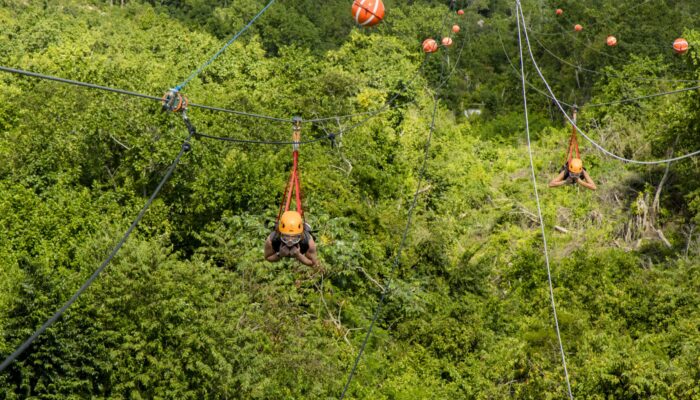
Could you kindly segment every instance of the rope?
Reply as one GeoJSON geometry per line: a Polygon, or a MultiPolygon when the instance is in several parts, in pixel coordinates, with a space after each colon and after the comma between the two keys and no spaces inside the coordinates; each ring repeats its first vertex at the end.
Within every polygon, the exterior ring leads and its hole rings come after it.
{"type": "Polygon", "coordinates": [[[238,32],[218,51],[206,62],[196,70],[187,78],[180,84],[175,87],[174,91],[179,91],[187,84],[198,75],[215,60],[252,25],[276,0],[270,0],[268,4],[259,11],[257,15],[252,19],[238,32]]]}
{"type": "MultiPolygon", "coordinates": [[[[499,41],[503,50],[504,55],[506,58],[512,70],[516,76],[520,77],[520,72],[513,63],[510,56],[508,54],[503,41],[502,38],[500,29],[495,29],[498,35],[499,41]]],[[[547,94],[547,93],[538,88],[533,84],[528,81],[525,82],[530,88],[534,90],[539,94],[550,99],[550,100],[554,101],[555,99],[547,94]]],[[[563,102],[560,102],[568,107],[572,107],[574,105],[563,102]]]]}
{"type": "Polygon", "coordinates": [[[623,79],[635,81],[658,82],[672,82],[695,83],[700,82],[700,80],[675,79],[655,78],[639,78],[633,77],[631,78],[623,75],[610,72],[602,72],[586,68],[572,63],[560,57],[549,49],[537,38],[533,36],[533,38],[540,46],[547,53],[554,58],[563,63],[578,70],[594,74],[606,76],[612,76],[623,79]]]}
{"type": "Polygon", "coordinates": [[[598,107],[614,105],[622,104],[626,103],[635,102],[641,100],[674,94],[700,89],[700,85],[696,86],[679,89],[642,96],[620,100],[602,103],[598,103],[586,104],[586,107],[598,107]]]}
{"type": "Polygon", "coordinates": [[[611,157],[620,161],[636,164],[647,165],[655,165],[678,161],[695,156],[700,154],[700,150],[698,150],[676,157],[666,159],[647,161],[640,161],[619,156],[606,149],[589,137],[587,133],[578,126],[576,124],[569,116],[562,106],[562,103],[557,99],[550,86],[539,67],[533,54],[528,35],[528,29],[526,25],[524,17],[521,10],[520,14],[523,20],[523,26],[522,28],[530,57],[537,72],[540,78],[543,82],[552,98],[562,113],[571,124],[576,127],[579,133],[603,153],[611,157]]]}
{"type": "MultiPolygon", "coordinates": [[[[646,95],[607,102],[599,103],[585,103],[584,106],[588,108],[599,107],[623,104],[635,102],[646,99],[681,93],[700,89],[700,85],[694,86],[667,91],[646,95]]],[[[503,52],[514,73],[518,75],[519,73],[508,54],[502,39],[500,30],[496,29],[503,52]]],[[[541,95],[548,98],[553,101],[557,100],[534,85],[530,82],[526,81],[527,85],[541,95]]],[[[560,100],[558,101],[569,108],[573,107],[573,105],[560,100]]],[[[689,81],[693,83],[698,81],[689,81]]],[[[664,80],[667,81],[674,81],[672,80],[664,80]]]]}
{"type": "MultiPolygon", "coordinates": [[[[149,95],[137,92],[90,83],[58,77],[4,66],[0,66],[0,71],[22,75],[47,80],[83,87],[111,92],[161,102],[163,97],[149,95]]],[[[294,121],[290,118],[282,118],[261,114],[247,112],[195,103],[190,103],[189,107],[249,117],[259,119],[263,119],[278,122],[290,123],[294,121]]],[[[391,107],[394,100],[404,93],[406,89],[398,92],[388,101],[386,105],[376,110],[368,111],[360,113],[310,119],[302,119],[303,122],[310,123],[349,118],[365,115],[374,115],[382,113],[391,107]]],[[[416,71],[411,79],[404,87],[410,85],[416,78],[425,65],[427,56],[421,65],[416,71]]],[[[281,144],[291,144],[289,143],[278,143],[281,144]]]]}
{"type": "Polygon", "coordinates": [[[294,141],[272,141],[256,140],[240,139],[225,137],[214,136],[198,132],[197,135],[199,137],[203,137],[209,139],[227,142],[249,144],[276,145],[285,145],[304,144],[308,144],[317,142],[334,137],[334,134],[332,134],[308,140],[296,142],[294,141]]]}
{"type": "Polygon", "coordinates": [[[190,145],[189,141],[192,136],[191,132],[185,141],[184,141],[180,151],[170,166],[153,193],[123,236],[111,252],[107,258],[100,266],[78,290],[62,307],[58,310],[31,336],[0,364],[0,372],[10,365],[16,358],[29,348],[34,341],[47,329],[54,324],[90,285],[94,282],[116,255],[134,230],[165,184],[169,179],[185,152],[190,151],[190,145]]]}
{"type": "MultiPolygon", "coordinates": [[[[0,71],[22,75],[83,87],[117,93],[125,95],[153,100],[160,102],[162,101],[162,97],[148,95],[132,91],[126,90],[68,79],[8,67],[0,66],[0,71]]],[[[292,120],[264,115],[228,109],[199,104],[192,103],[188,106],[198,108],[209,110],[222,112],[261,119],[265,119],[280,122],[292,122],[292,120]]]]}
{"type": "MultiPolygon", "coordinates": [[[[401,239],[397,248],[396,255],[389,272],[389,278],[393,275],[396,268],[400,262],[402,251],[406,244],[408,232],[409,232],[413,215],[421,188],[425,176],[432,138],[435,128],[435,123],[439,101],[437,90],[433,98],[434,102],[428,136],[424,149],[424,155],[419,174],[418,184],[408,211],[406,224],[401,239]]],[[[355,375],[358,366],[383,306],[387,295],[389,292],[390,280],[384,286],[378,303],[367,331],[349,374],[345,385],[338,400],[343,400],[355,375]]],[[[437,87],[442,87],[456,69],[456,63],[455,66],[445,78],[437,87]]],[[[449,13],[446,14],[442,22],[442,29],[444,29],[449,13]]],[[[349,128],[353,129],[368,120],[369,118],[364,121],[349,128]]],[[[428,57],[426,56],[423,65],[424,65],[428,57]]],[[[339,132],[342,134],[349,129],[339,132]]]]}
{"type": "Polygon", "coordinates": [[[152,96],[131,91],[120,89],[89,83],[42,74],[18,69],[2,66],[0,66],[0,71],[33,77],[48,80],[79,86],[117,93],[137,97],[160,101],[161,101],[161,97],[152,96]]]}
{"type": "MultiPolygon", "coordinates": [[[[388,276],[392,276],[399,263],[403,248],[405,247],[408,233],[411,225],[413,214],[425,175],[432,137],[435,127],[435,122],[439,100],[436,94],[434,98],[434,103],[428,137],[424,149],[424,155],[422,165],[420,170],[418,184],[411,205],[409,209],[406,223],[401,240],[397,248],[397,252],[388,276]]],[[[384,287],[377,306],[366,334],[342,392],[339,399],[343,400],[350,385],[373,330],[374,326],[383,307],[384,302],[389,291],[390,282],[387,282],[384,287]]]]}
{"type": "MultiPolygon", "coordinates": [[[[522,87],[527,143],[530,167],[540,226],[543,239],[545,262],[548,278],[549,291],[556,331],[566,382],[569,399],[574,400],[571,388],[566,359],[560,332],[554,295],[551,271],[548,250],[545,228],[537,186],[537,181],[534,166],[531,144],[526,90],[523,51],[520,24],[520,19],[516,18],[518,22],[518,36],[520,60],[522,87]]],[[[516,0],[516,13],[522,13],[520,6],[520,1],[516,0]]]]}

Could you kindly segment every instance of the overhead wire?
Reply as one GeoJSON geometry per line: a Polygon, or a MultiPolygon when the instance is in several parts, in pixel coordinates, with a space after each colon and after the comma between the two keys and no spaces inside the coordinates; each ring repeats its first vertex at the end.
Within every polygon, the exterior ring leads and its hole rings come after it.
{"type": "MultiPolygon", "coordinates": [[[[589,28],[599,25],[599,23],[585,23],[584,32],[573,33],[570,29],[562,25],[561,20],[563,19],[569,23],[569,26],[573,26],[573,22],[565,16],[553,18],[557,27],[560,31],[559,33],[551,33],[537,32],[530,29],[530,33],[539,36],[561,36],[566,35],[575,42],[579,43],[586,48],[605,57],[622,61],[626,64],[629,63],[629,59],[625,57],[617,56],[608,52],[602,51],[592,46],[590,42],[588,44],[580,37],[591,31],[589,28]]],[[[672,48],[672,44],[651,44],[647,41],[643,41],[645,47],[653,46],[669,50],[672,48]]],[[[647,3],[650,0],[646,0],[629,7],[628,11],[647,3]]],[[[683,74],[692,73],[692,71],[675,69],[669,70],[683,74]]],[[[624,48],[631,43],[624,41],[620,41],[617,46],[624,48]]],[[[616,10],[618,16],[627,14],[628,10],[616,10]]],[[[669,81],[699,82],[700,80],[666,80],[669,81]]],[[[613,21],[609,18],[603,17],[609,21],[613,21]]],[[[548,20],[552,20],[552,18],[544,18],[548,20]]],[[[589,34],[587,38],[591,39],[589,34]]]]}
{"type": "Polygon", "coordinates": [[[583,130],[573,120],[564,109],[561,103],[553,92],[547,80],[544,76],[534,56],[528,34],[528,30],[524,15],[520,12],[523,24],[522,29],[530,58],[536,71],[559,109],[572,126],[576,127],[577,131],[595,147],[605,154],[617,160],[629,163],[647,165],[655,165],[673,162],[700,155],[700,150],[695,151],[679,156],[671,158],[658,160],[644,161],[640,161],[619,156],[606,149],[594,140],[583,130]]]}
{"type": "MultiPolygon", "coordinates": [[[[603,56],[604,57],[620,61],[626,64],[629,64],[629,59],[611,54],[607,52],[602,51],[585,42],[575,34],[564,28],[560,26],[560,28],[564,34],[570,38],[575,42],[580,43],[583,47],[587,49],[603,56]]],[[[691,71],[676,71],[682,73],[687,73],[691,71]]],[[[668,47],[671,48],[671,46],[668,47]]]]}
{"type": "Polygon", "coordinates": [[[18,357],[31,346],[36,339],[59,319],[78,298],[93,283],[109,264],[120,250],[137,226],[162,189],[165,184],[170,178],[184,154],[189,151],[190,147],[189,141],[194,133],[190,131],[189,135],[183,143],[179,152],[152,194],[130,226],[108,256],[103,262],[63,306],[61,307],[43,324],[10,355],[0,365],[0,373],[4,370],[18,357]]]}
{"type": "Polygon", "coordinates": [[[571,388],[565,353],[561,336],[553,288],[553,284],[545,226],[541,208],[537,185],[537,181],[532,153],[526,90],[524,60],[519,13],[522,14],[522,11],[519,0],[516,0],[516,18],[518,27],[518,37],[520,60],[520,68],[522,84],[522,94],[523,98],[527,145],[533,186],[537,207],[538,217],[542,235],[546,269],[547,271],[549,293],[559,347],[568,393],[568,397],[572,400],[574,399],[571,388]]]}
{"type": "Polygon", "coordinates": [[[680,79],[653,78],[631,77],[612,72],[602,72],[586,68],[580,65],[577,65],[566,60],[556,54],[546,47],[536,36],[531,37],[540,45],[544,51],[557,60],[577,70],[599,75],[608,76],[608,77],[612,76],[634,81],[655,82],[672,82],[695,83],[700,82],[700,80],[680,79]]]}
{"type": "Polygon", "coordinates": [[[232,44],[245,32],[251,27],[254,22],[268,10],[270,6],[272,6],[275,0],[271,0],[240,30],[221,48],[208,60],[193,72],[181,83],[175,87],[174,91],[179,91],[214,61],[232,44]]]}
{"type": "MultiPolygon", "coordinates": [[[[496,31],[502,48],[505,56],[511,68],[515,75],[519,77],[520,73],[512,61],[511,57],[508,54],[504,43],[502,39],[501,31],[497,27],[496,31]]],[[[554,98],[542,90],[540,89],[530,82],[526,80],[527,87],[528,86],[539,94],[550,99],[550,100],[554,101],[554,98]]],[[[567,103],[561,102],[569,107],[573,107],[573,105],[567,103]]]]}
{"type": "MultiPolygon", "coordinates": [[[[133,91],[116,88],[90,83],[43,74],[4,66],[0,66],[0,71],[22,75],[47,80],[83,87],[105,91],[162,102],[162,97],[149,95],[133,91]]],[[[281,122],[292,122],[292,118],[279,118],[271,116],[234,110],[194,103],[190,103],[189,107],[240,115],[259,119],[263,119],[281,122]]]]}
{"type": "MultiPolygon", "coordinates": [[[[651,98],[661,97],[700,89],[700,85],[682,88],[645,95],[606,102],[594,103],[585,103],[580,106],[590,108],[608,106],[630,103],[651,98]]],[[[541,95],[548,98],[553,101],[557,101],[570,108],[575,106],[573,105],[556,99],[540,89],[529,81],[525,80],[527,85],[541,95]]],[[[499,29],[497,29],[499,40],[505,56],[510,66],[514,73],[518,74],[518,71],[508,54],[502,39],[501,33],[499,29]]]]}
{"type": "MultiPolygon", "coordinates": [[[[428,157],[432,138],[435,127],[435,122],[439,100],[437,94],[434,97],[434,102],[430,127],[424,150],[424,155],[423,160],[419,174],[418,184],[408,211],[407,221],[393,262],[388,276],[392,276],[396,268],[400,262],[402,251],[406,244],[408,234],[412,221],[413,214],[415,209],[425,175],[428,157]]],[[[387,282],[384,286],[376,309],[374,313],[366,334],[354,362],[343,390],[340,396],[340,400],[343,400],[348,390],[367,344],[380,313],[383,307],[386,297],[389,292],[389,285],[387,282]]]]}
{"type": "MultiPolygon", "coordinates": [[[[407,213],[407,220],[388,276],[392,277],[400,261],[400,257],[405,246],[412,221],[413,215],[425,176],[431,143],[434,131],[439,101],[439,92],[437,88],[433,97],[433,109],[428,134],[424,148],[424,154],[419,174],[417,187],[407,213]]],[[[389,282],[383,286],[383,288],[378,303],[364,338],[357,355],[354,361],[339,399],[343,400],[350,386],[372,333],[389,291],[389,282]]],[[[444,68],[442,74],[444,78],[437,87],[442,87],[456,69],[457,61],[454,68],[450,72],[446,78],[444,75],[444,68]]],[[[442,23],[442,29],[444,29],[448,14],[447,12],[442,23]]],[[[460,51],[460,57],[464,46],[464,42],[460,51]]]]}
{"type": "MultiPolygon", "coordinates": [[[[162,97],[145,94],[134,91],[117,88],[85,82],[14,68],[4,66],[0,66],[0,71],[37,78],[45,80],[54,81],[66,84],[94,89],[161,102],[162,97]]],[[[283,118],[267,115],[236,110],[213,106],[195,103],[189,103],[187,107],[194,108],[198,108],[211,111],[220,112],[259,119],[288,123],[294,122],[291,118],[283,118]]],[[[375,115],[384,112],[391,106],[385,105],[378,109],[359,113],[307,119],[302,119],[302,122],[309,123],[321,122],[330,120],[345,119],[366,115],[375,115]]],[[[406,87],[413,82],[424,65],[426,59],[414,73],[412,79],[403,87],[406,87]]],[[[394,99],[404,93],[405,89],[392,96],[394,99]]]]}
{"type": "MultiPolygon", "coordinates": [[[[590,23],[586,23],[586,28],[597,26],[609,27],[610,25],[614,25],[614,19],[628,14],[634,9],[644,5],[654,0],[645,0],[629,6],[629,7],[620,9],[619,7],[614,7],[617,15],[613,17],[606,16],[606,13],[600,13],[600,16],[596,16],[596,20],[590,23]],[[607,21],[607,24],[602,24],[603,20],[607,21]]],[[[575,22],[568,18],[569,10],[564,10],[563,16],[558,16],[552,19],[558,22],[562,20],[568,22],[572,27],[575,22]]]]}
{"type": "Polygon", "coordinates": [[[683,88],[641,96],[637,97],[618,100],[608,102],[598,103],[589,103],[584,105],[587,107],[598,107],[616,105],[628,103],[635,102],[646,99],[660,97],[675,94],[691,91],[695,90],[700,89],[700,85],[696,86],[683,88]]]}
{"type": "Polygon", "coordinates": [[[331,135],[327,136],[319,137],[312,139],[295,142],[296,141],[271,141],[248,139],[240,139],[228,137],[223,137],[210,135],[198,132],[196,137],[201,137],[214,140],[227,142],[247,144],[277,145],[309,144],[314,143],[330,138],[331,135]]]}

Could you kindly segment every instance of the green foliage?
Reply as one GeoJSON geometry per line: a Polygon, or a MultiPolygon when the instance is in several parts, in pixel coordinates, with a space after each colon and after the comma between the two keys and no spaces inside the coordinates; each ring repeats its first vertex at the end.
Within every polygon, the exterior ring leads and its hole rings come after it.
{"type": "MultiPolygon", "coordinates": [[[[274,222],[291,163],[290,146],[239,145],[197,138],[132,237],[99,279],[62,318],[0,376],[0,398],[263,399],[336,398],[340,393],[384,288],[390,290],[347,396],[360,399],[561,399],[565,392],[527,153],[518,74],[509,64],[519,65],[510,1],[474,1],[461,19],[447,13],[446,1],[387,2],[387,20],[373,30],[353,27],[347,0],[279,2],[183,91],[194,102],[283,117],[314,117],[375,111],[394,98],[394,107],[358,125],[366,116],[303,124],[303,140],[338,132],[333,147],[324,141],[300,147],[305,212],[318,244],[322,267],[312,269],[287,260],[273,264],[262,261],[262,243],[274,222]],[[418,46],[425,37],[441,38],[453,22],[461,24],[465,51],[455,66],[457,47],[425,59],[418,46]],[[449,55],[454,73],[442,86],[424,177],[420,177],[435,92],[449,55]],[[397,253],[415,191],[420,192],[401,254],[397,253]],[[483,109],[482,117],[462,117],[465,108],[483,109]]],[[[561,168],[570,132],[545,98],[529,90],[535,172],[550,252],[554,294],[575,397],[597,399],[700,399],[699,266],[700,183],[693,160],[657,167],[620,167],[580,139],[586,167],[601,188],[593,193],[570,186],[548,191],[544,186],[561,168]]],[[[3,73],[0,77],[0,356],[5,357],[70,297],[101,263],[164,174],[187,136],[176,115],[159,113],[159,103],[3,73]]],[[[0,64],[157,95],[183,80],[265,4],[266,0],[208,1],[47,2],[0,1],[0,64]]],[[[551,3],[524,4],[533,35],[566,60],[604,74],[597,75],[563,64],[534,42],[536,57],[564,101],[601,103],[683,87],[682,77],[700,78],[697,31],[684,32],[692,47],[687,57],[666,58],[651,42],[670,47],[670,27],[688,27],[698,12],[684,3],[662,7],[630,1],[566,4],[565,18],[554,20],[551,3]],[[613,55],[598,38],[615,30],[621,43],[613,55]],[[574,20],[585,23],[585,32],[575,39],[567,32],[574,20]],[[635,13],[617,14],[636,5],[635,13]]],[[[647,160],[696,150],[700,121],[695,92],[614,106],[583,107],[579,121],[602,145],[620,155],[647,160]]],[[[200,133],[244,139],[290,140],[291,125],[193,109],[188,114],[200,133]]]]}

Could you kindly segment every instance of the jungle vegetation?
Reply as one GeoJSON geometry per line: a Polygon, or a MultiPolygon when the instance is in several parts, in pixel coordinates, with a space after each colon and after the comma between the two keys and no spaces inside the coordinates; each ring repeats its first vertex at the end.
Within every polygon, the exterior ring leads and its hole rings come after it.
{"type": "MultiPolygon", "coordinates": [[[[339,397],[383,290],[390,290],[346,398],[364,399],[563,399],[566,389],[552,313],[525,136],[514,0],[459,1],[466,14],[458,18],[443,0],[386,1],[387,19],[374,29],[355,28],[348,0],[280,0],[183,91],[193,102],[287,118],[301,114],[305,119],[373,111],[395,96],[391,108],[335,138],[301,146],[300,156],[306,215],[319,244],[321,269],[290,262],[268,263],[262,260],[262,245],[274,222],[291,164],[291,147],[226,143],[197,137],[128,242],[101,276],[66,314],[0,375],[0,399],[330,399],[339,397]],[[453,22],[462,26],[453,46],[425,59],[420,47],[423,38],[445,36],[453,22]],[[419,176],[435,97],[439,100],[424,180],[419,176]],[[397,268],[392,267],[415,191],[420,192],[397,268]],[[480,116],[465,117],[466,109],[480,109],[480,116]]],[[[584,164],[599,186],[595,193],[572,187],[546,188],[563,163],[571,129],[552,101],[539,93],[545,89],[529,61],[525,64],[535,170],[550,253],[555,299],[574,397],[584,399],[700,399],[700,178],[697,158],[656,166],[625,164],[610,158],[580,138],[584,164]]],[[[158,102],[5,73],[0,76],[0,359],[6,357],[64,303],[97,268],[128,227],[177,154],[188,133],[177,114],[162,113],[158,102]]],[[[579,124],[605,148],[627,158],[650,160],[697,151],[700,123],[698,90],[619,104],[590,106],[697,85],[700,75],[700,12],[687,0],[522,1],[536,59],[561,100],[580,105],[579,124]],[[688,39],[690,51],[680,57],[670,47],[676,36],[688,39]],[[618,47],[605,46],[606,35],[618,37],[618,47]],[[574,22],[585,28],[574,34],[574,22]]],[[[0,0],[0,65],[160,96],[194,71],[268,2],[261,0],[68,0],[52,1],[0,0]]],[[[290,140],[292,125],[193,108],[187,114],[200,132],[216,136],[277,141],[290,140]]],[[[364,117],[304,124],[304,139],[350,128],[364,117]]]]}

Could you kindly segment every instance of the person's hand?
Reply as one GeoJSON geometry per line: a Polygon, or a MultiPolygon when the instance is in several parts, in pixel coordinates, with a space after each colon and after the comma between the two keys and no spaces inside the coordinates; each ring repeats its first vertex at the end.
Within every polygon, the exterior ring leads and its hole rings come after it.
{"type": "Polygon", "coordinates": [[[290,250],[288,247],[284,246],[280,246],[280,249],[278,253],[280,257],[287,257],[291,255],[290,250]]]}
{"type": "Polygon", "coordinates": [[[300,251],[299,246],[294,246],[289,250],[289,254],[292,256],[297,257],[301,254],[300,251]]]}

